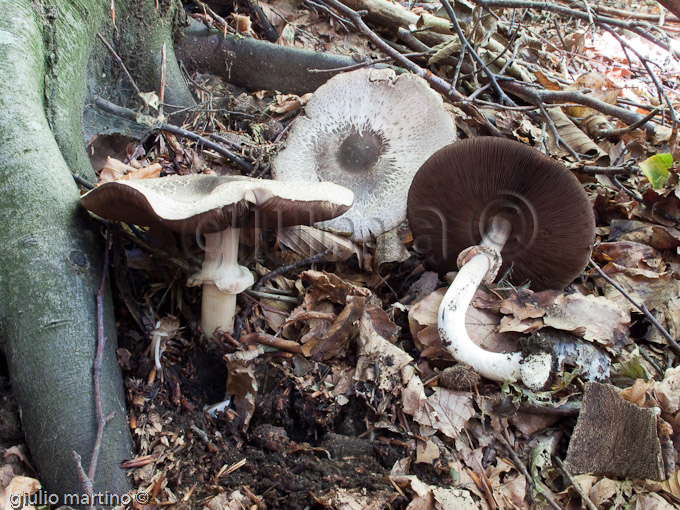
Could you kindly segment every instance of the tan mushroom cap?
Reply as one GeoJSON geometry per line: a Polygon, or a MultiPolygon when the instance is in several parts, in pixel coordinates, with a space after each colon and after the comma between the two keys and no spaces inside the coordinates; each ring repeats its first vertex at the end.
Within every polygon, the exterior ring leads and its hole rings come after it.
{"type": "Polygon", "coordinates": [[[518,285],[530,279],[532,289],[563,288],[579,276],[587,264],[595,234],[595,222],[592,208],[580,183],[564,166],[536,150],[519,142],[499,138],[484,137],[460,141],[441,149],[425,163],[414,178],[408,197],[408,216],[416,250],[422,253],[430,265],[441,272],[456,270],[456,258],[462,250],[480,243],[491,218],[497,215],[505,216],[512,224],[511,236],[502,251],[503,264],[499,277],[510,269],[510,280],[518,285]]]}
{"type": "Polygon", "coordinates": [[[349,212],[325,224],[338,230],[352,232],[353,239],[365,241],[395,227],[406,218],[406,198],[411,181],[417,170],[435,151],[456,140],[456,129],[451,115],[445,110],[441,96],[430,88],[425,80],[412,74],[397,75],[390,69],[362,69],[335,76],[317,90],[305,108],[305,113],[294,121],[284,149],[272,161],[272,176],[278,180],[330,181],[351,189],[355,195],[355,204],[349,212]]]}
{"type": "Polygon", "coordinates": [[[329,219],[341,214],[351,207],[353,199],[351,191],[335,184],[326,182],[283,182],[239,176],[219,176],[194,174],[185,176],[171,176],[163,178],[107,182],[88,192],[80,199],[84,207],[101,217],[141,225],[161,224],[170,229],[179,232],[197,232],[203,234],[218,232],[230,228],[246,228],[250,227],[273,228],[301,224],[308,224],[329,219]]]}

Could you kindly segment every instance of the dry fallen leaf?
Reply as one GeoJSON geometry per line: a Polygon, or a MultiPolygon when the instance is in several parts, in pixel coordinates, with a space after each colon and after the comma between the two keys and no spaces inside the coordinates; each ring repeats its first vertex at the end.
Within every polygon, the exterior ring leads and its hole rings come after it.
{"type": "Polygon", "coordinates": [[[99,184],[117,180],[130,180],[156,178],[159,177],[162,167],[159,163],[155,163],[146,167],[138,169],[111,157],[107,157],[107,162],[100,172],[99,179],[99,184]]]}
{"type": "Polygon", "coordinates": [[[430,397],[426,396],[422,382],[418,376],[413,376],[403,391],[402,402],[404,412],[412,416],[415,421],[424,425],[440,431],[447,436],[455,439],[467,422],[475,414],[471,392],[455,391],[440,387],[434,388],[430,397]]]}

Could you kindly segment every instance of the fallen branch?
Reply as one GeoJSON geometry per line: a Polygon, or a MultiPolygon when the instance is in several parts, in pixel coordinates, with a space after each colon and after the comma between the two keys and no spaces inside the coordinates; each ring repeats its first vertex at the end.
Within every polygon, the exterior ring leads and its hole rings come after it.
{"type": "MultiPolygon", "coordinates": [[[[634,124],[638,123],[644,119],[644,117],[630,110],[604,102],[579,91],[556,91],[539,88],[537,86],[524,83],[514,80],[505,79],[498,82],[504,90],[520,97],[526,101],[537,106],[541,104],[555,102],[564,103],[569,102],[589,107],[606,115],[617,118],[627,124],[634,124]]],[[[650,122],[645,122],[639,126],[643,128],[652,135],[656,132],[656,126],[650,122]]]]}
{"type": "Polygon", "coordinates": [[[674,51],[667,42],[661,40],[651,34],[651,31],[656,30],[660,31],[659,27],[644,22],[626,21],[615,18],[600,15],[592,10],[585,12],[563,6],[559,4],[544,2],[525,0],[473,0],[474,3],[487,9],[494,8],[504,8],[535,9],[541,11],[548,11],[600,25],[603,23],[620,28],[626,29],[650,41],[660,47],[670,52],[674,53],[674,51]]]}
{"type": "Polygon", "coordinates": [[[657,320],[651,313],[644,304],[638,303],[619,285],[602,270],[591,257],[589,260],[591,266],[610,284],[618,291],[632,304],[642,312],[653,325],[657,328],[667,341],[669,347],[675,354],[680,356],[680,346],[668,332],[657,320]]]}

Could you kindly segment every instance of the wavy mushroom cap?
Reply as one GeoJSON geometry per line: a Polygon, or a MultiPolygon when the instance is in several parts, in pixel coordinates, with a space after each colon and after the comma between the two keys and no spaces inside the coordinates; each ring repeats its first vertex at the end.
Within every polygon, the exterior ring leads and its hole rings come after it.
{"type": "Polygon", "coordinates": [[[408,197],[408,219],[413,235],[416,250],[423,254],[430,265],[440,272],[456,270],[456,257],[463,249],[480,244],[491,219],[498,214],[511,221],[512,233],[502,252],[503,266],[499,275],[511,269],[510,280],[518,284],[530,280],[532,289],[563,288],[579,276],[587,264],[595,234],[595,220],[589,201],[580,183],[564,166],[534,149],[519,142],[499,138],[484,137],[456,142],[438,151],[421,168],[414,179],[408,197]]]}
{"type": "Polygon", "coordinates": [[[340,218],[325,223],[332,228],[353,233],[353,239],[363,241],[395,227],[405,219],[408,188],[418,168],[437,150],[456,140],[456,129],[451,115],[444,109],[442,99],[423,79],[409,73],[398,76],[391,69],[362,69],[335,76],[316,91],[305,108],[305,114],[298,117],[294,122],[285,147],[272,162],[272,176],[278,180],[330,181],[351,189],[355,195],[354,206],[340,218]]]}
{"type": "Polygon", "coordinates": [[[203,234],[218,232],[230,228],[276,228],[293,225],[308,224],[333,218],[347,211],[352,205],[353,195],[350,190],[329,182],[284,182],[240,176],[220,176],[194,174],[185,176],[174,176],[152,179],[107,182],[90,191],[81,197],[81,202],[84,207],[101,217],[141,225],[161,224],[177,232],[197,232],[203,234]]]}

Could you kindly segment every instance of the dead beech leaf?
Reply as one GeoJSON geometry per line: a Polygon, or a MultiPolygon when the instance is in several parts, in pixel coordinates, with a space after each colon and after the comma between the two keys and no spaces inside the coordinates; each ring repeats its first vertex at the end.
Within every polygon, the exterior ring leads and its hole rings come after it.
{"type": "Polygon", "coordinates": [[[428,440],[424,441],[420,440],[417,440],[416,447],[416,457],[415,461],[417,464],[420,463],[431,464],[442,455],[439,448],[433,441],[428,440]]]}
{"type": "MultiPolygon", "coordinates": [[[[677,280],[673,271],[658,273],[642,269],[626,268],[611,262],[601,269],[639,304],[643,304],[652,311],[680,295],[680,280],[677,280]]],[[[596,280],[604,289],[605,296],[622,307],[637,311],[637,308],[616,289],[602,278],[595,276],[596,280]]]]}
{"type": "Polygon", "coordinates": [[[546,89],[556,91],[561,90],[562,88],[559,82],[548,76],[540,69],[533,74],[536,76],[538,83],[546,89]]]}
{"type": "Polygon", "coordinates": [[[487,468],[486,474],[496,500],[506,502],[505,508],[521,508],[524,506],[527,480],[524,476],[519,474],[511,464],[497,457],[495,465],[487,468]]]}
{"type": "Polygon", "coordinates": [[[255,409],[255,399],[258,387],[253,368],[252,363],[262,352],[261,348],[256,348],[245,351],[237,351],[224,356],[227,366],[228,371],[227,386],[227,393],[233,397],[236,410],[240,418],[240,425],[246,430],[255,409]]]}
{"type": "Polygon", "coordinates": [[[275,96],[275,100],[269,104],[269,110],[272,112],[282,114],[298,109],[307,104],[313,93],[308,93],[301,96],[293,94],[279,94],[275,96]]]}
{"type": "Polygon", "coordinates": [[[321,271],[308,270],[303,272],[301,276],[303,281],[311,285],[305,296],[305,305],[308,310],[314,309],[314,304],[327,299],[339,304],[345,304],[348,296],[362,296],[366,298],[372,295],[370,290],[353,284],[346,281],[334,274],[321,271]]]}
{"type": "Polygon", "coordinates": [[[460,431],[475,413],[470,392],[457,391],[436,387],[429,397],[425,395],[423,384],[419,377],[414,375],[409,382],[402,395],[403,411],[412,416],[416,422],[440,431],[447,436],[454,439],[458,437],[460,431]]]}
{"type": "Polygon", "coordinates": [[[408,486],[416,495],[408,506],[406,510],[477,510],[480,508],[475,502],[468,491],[463,489],[445,488],[426,484],[415,476],[411,475],[408,476],[400,475],[390,477],[394,482],[400,485],[408,486]]]}
{"type": "MultiPolygon", "coordinates": [[[[16,498],[20,498],[19,501],[26,501],[28,496],[29,497],[35,493],[42,487],[38,480],[24,476],[15,476],[9,483],[9,484],[0,495],[0,508],[5,509],[20,508],[13,503],[16,498]]],[[[26,505],[21,507],[25,510],[35,510],[35,507],[31,505],[26,505]]]]}
{"type": "Polygon", "coordinates": [[[620,394],[622,398],[639,406],[640,407],[644,407],[647,399],[647,393],[654,385],[654,380],[646,381],[637,378],[631,386],[621,390],[620,394]]]}
{"type": "Polygon", "coordinates": [[[281,244],[287,247],[296,253],[304,257],[309,257],[324,252],[330,248],[330,252],[324,256],[324,261],[344,261],[348,259],[353,255],[356,255],[359,262],[360,267],[363,267],[361,250],[349,239],[345,237],[309,226],[301,225],[280,229],[278,232],[278,238],[281,244]]]}
{"type": "MultiPolygon", "coordinates": [[[[592,160],[608,159],[606,153],[587,135],[559,108],[547,108],[548,114],[554,123],[558,133],[565,143],[578,153],[586,155],[592,160]]],[[[552,154],[563,156],[569,155],[561,144],[557,144],[553,137],[549,137],[548,141],[550,148],[552,154]]]]}
{"type": "Polygon", "coordinates": [[[378,367],[377,374],[377,388],[390,392],[396,387],[401,387],[401,369],[412,362],[413,358],[400,348],[393,344],[379,333],[369,310],[371,308],[380,310],[384,314],[381,308],[374,305],[365,310],[359,322],[359,335],[357,339],[358,352],[355,379],[362,381],[376,381],[376,366],[378,367]]]}
{"type": "Polygon", "coordinates": [[[656,271],[665,270],[665,264],[660,253],[652,247],[646,244],[630,241],[618,241],[614,242],[605,242],[601,243],[595,248],[594,257],[598,260],[608,262],[614,262],[620,266],[656,271]]]}
{"type": "Polygon", "coordinates": [[[680,409],[680,367],[674,367],[667,371],[662,381],[658,381],[654,383],[654,391],[663,412],[667,413],[671,415],[676,415],[680,409]]]}
{"type": "Polygon", "coordinates": [[[99,176],[100,180],[100,183],[118,180],[128,173],[135,170],[133,166],[128,165],[117,159],[107,156],[106,162],[101,171],[99,176]]]}
{"type": "Polygon", "coordinates": [[[640,221],[613,219],[610,225],[609,241],[628,241],[640,243],[648,245],[658,250],[674,250],[680,246],[680,229],[659,225],[651,224],[640,221]]]}
{"type": "Polygon", "coordinates": [[[99,179],[99,184],[117,180],[131,180],[155,178],[159,177],[162,167],[159,163],[155,163],[146,167],[137,169],[132,166],[127,165],[116,159],[107,157],[107,162],[100,172],[99,179]]]}
{"type": "Polygon", "coordinates": [[[556,297],[554,305],[543,318],[544,324],[553,328],[573,332],[584,339],[607,345],[626,338],[630,319],[629,311],[613,301],[601,296],[586,296],[579,294],[562,294],[556,297]]]}
{"type": "Polygon", "coordinates": [[[447,57],[457,54],[461,48],[461,44],[457,36],[456,37],[448,41],[441,43],[437,45],[432,48],[435,52],[428,60],[428,65],[433,65],[447,57]]]}
{"type": "MultiPolygon", "coordinates": [[[[579,105],[575,105],[573,106],[567,106],[563,107],[564,113],[577,120],[582,121],[593,115],[597,115],[597,111],[585,106],[579,105]]],[[[620,89],[609,89],[611,90],[594,91],[585,95],[609,104],[615,104],[620,92],[620,89]]]]}
{"type": "MultiPolygon", "coordinates": [[[[347,351],[349,341],[358,333],[354,323],[360,318],[363,313],[366,302],[365,296],[348,296],[346,300],[346,304],[343,310],[338,315],[336,319],[328,328],[324,336],[318,340],[311,350],[311,354],[314,359],[318,361],[325,361],[337,357],[341,357],[345,355],[347,351]]],[[[305,351],[306,343],[302,350],[305,351]]]]}
{"type": "Polygon", "coordinates": [[[539,292],[535,292],[528,289],[524,289],[514,293],[502,300],[500,307],[500,312],[507,315],[511,315],[520,320],[539,318],[544,316],[554,303],[557,292],[553,290],[548,290],[539,292]]]}
{"type": "Polygon", "coordinates": [[[248,35],[252,36],[256,36],[256,35],[252,28],[252,22],[249,16],[236,13],[232,13],[232,17],[235,27],[239,33],[248,35]]]}

